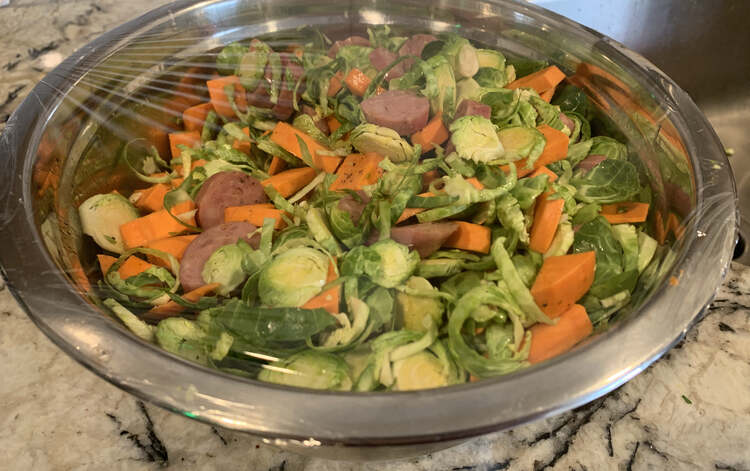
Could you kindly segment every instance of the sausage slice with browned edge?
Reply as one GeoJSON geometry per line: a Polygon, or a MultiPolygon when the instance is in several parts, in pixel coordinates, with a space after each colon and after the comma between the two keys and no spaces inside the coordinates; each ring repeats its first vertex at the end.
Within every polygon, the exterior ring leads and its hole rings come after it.
{"type": "Polygon", "coordinates": [[[606,155],[596,154],[589,155],[576,165],[575,169],[580,170],[589,171],[598,165],[598,164],[607,159],[606,155]]]}
{"type": "Polygon", "coordinates": [[[390,237],[395,241],[417,251],[422,258],[427,257],[439,249],[444,243],[458,228],[458,224],[451,222],[430,222],[425,223],[394,227],[391,230],[390,237]]]}
{"type": "MultiPolygon", "coordinates": [[[[400,56],[405,56],[409,55],[413,56],[420,57],[425,46],[429,43],[438,39],[437,37],[429,34],[416,34],[405,41],[403,45],[399,48],[398,52],[400,56]]],[[[415,61],[414,58],[404,59],[404,69],[409,70],[413,65],[415,61]]]]}
{"type": "MultiPolygon", "coordinates": [[[[383,70],[400,56],[399,55],[382,47],[377,47],[369,54],[369,59],[372,65],[379,71],[383,70]]],[[[404,75],[405,71],[402,61],[385,73],[385,79],[389,81],[392,79],[400,77],[404,75]]]]}
{"type": "Polygon", "coordinates": [[[370,199],[370,198],[364,191],[360,190],[356,192],[360,196],[361,201],[350,194],[348,194],[339,200],[337,204],[339,209],[348,213],[353,223],[357,225],[366,206],[370,199]]]}
{"type": "Polygon", "coordinates": [[[481,116],[487,119],[490,119],[491,113],[491,106],[469,99],[463,99],[456,110],[454,117],[454,120],[466,116],[481,116]]]}
{"type": "Polygon", "coordinates": [[[280,121],[285,121],[289,119],[294,112],[293,105],[294,95],[293,90],[289,88],[287,82],[283,81],[279,91],[277,103],[273,106],[272,111],[274,118],[280,121]]]}
{"type": "Polygon", "coordinates": [[[303,82],[300,82],[300,86],[295,97],[294,90],[298,82],[304,74],[304,69],[297,63],[295,57],[289,54],[281,53],[280,57],[282,65],[282,81],[279,87],[279,94],[277,102],[272,108],[273,115],[277,120],[285,121],[290,118],[293,112],[300,95],[305,90],[302,86],[303,82]]]}
{"type": "Polygon", "coordinates": [[[247,101],[249,105],[262,108],[271,108],[274,106],[270,99],[270,85],[273,78],[273,74],[271,65],[267,63],[265,67],[263,76],[255,90],[251,91],[248,90],[247,97],[247,101]]]}
{"type": "Polygon", "coordinates": [[[241,239],[249,243],[253,248],[257,249],[260,241],[260,234],[250,235],[258,228],[247,222],[231,222],[218,225],[206,230],[196,237],[187,247],[181,259],[179,274],[181,284],[186,292],[193,290],[205,284],[202,274],[205,263],[216,250],[223,246],[237,243],[241,239]]]}
{"type": "Polygon", "coordinates": [[[366,46],[370,46],[370,41],[366,38],[359,36],[351,36],[343,40],[335,41],[328,51],[328,57],[335,58],[340,48],[340,47],[349,45],[366,46]]]}
{"type": "Polygon", "coordinates": [[[226,207],[265,203],[269,201],[259,180],[240,171],[227,171],[217,173],[208,178],[201,187],[195,199],[197,208],[197,218],[201,228],[206,229],[216,226],[224,222],[224,211],[226,207]]]}
{"type": "Polygon", "coordinates": [[[430,105],[428,99],[407,91],[399,90],[390,90],[366,99],[360,105],[367,121],[374,124],[392,129],[401,135],[410,135],[426,126],[428,121],[430,105]]]}
{"type": "Polygon", "coordinates": [[[563,125],[564,125],[569,129],[571,133],[574,131],[575,127],[575,121],[563,113],[561,113],[563,112],[559,113],[559,118],[563,125]]]}
{"type": "Polygon", "coordinates": [[[320,116],[320,114],[312,107],[308,105],[303,104],[301,108],[301,112],[308,115],[312,118],[315,125],[320,131],[326,135],[330,135],[330,130],[326,120],[320,116]]]}

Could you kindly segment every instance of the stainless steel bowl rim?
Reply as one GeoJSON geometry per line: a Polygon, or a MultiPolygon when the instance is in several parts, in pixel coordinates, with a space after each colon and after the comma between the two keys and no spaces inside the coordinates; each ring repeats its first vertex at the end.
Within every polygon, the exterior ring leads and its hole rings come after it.
{"type": "Polygon", "coordinates": [[[134,337],[83,301],[43,248],[31,210],[19,203],[31,197],[31,170],[37,145],[45,124],[67,92],[87,71],[75,66],[84,60],[96,62],[116,49],[121,39],[174,15],[187,14],[219,1],[184,0],[156,9],[113,30],[80,49],[47,76],[12,115],[0,140],[0,174],[8,184],[0,193],[0,259],[7,284],[29,316],[53,342],[94,373],[137,396],[194,419],[279,440],[287,440],[310,447],[331,444],[370,446],[433,442],[473,436],[545,417],[582,405],[620,386],[653,362],[684,336],[711,300],[730,261],[737,223],[731,171],[716,134],[686,93],[644,58],[595,32],[534,5],[513,1],[493,0],[488,3],[509,4],[532,17],[542,17],[553,27],[560,24],[591,36],[617,62],[635,66],[641,80],[684,117],[689,117],[693,126],[701,126],[705,131],[682,137],[716,165],[710,186],[701,181],[705,163],[690,155],[695,169],[699,213],[691,220],[673,274],[682,284],[664,284],[633,318],[618,325],[581,348],[547,362],[510,375],[477,383],[416,392],[354,394],[305,390],[267,384],[221,373],[180,359],[134,337]],[[63,299],[45,300],[44,287],[55,283],[71,286],[63,299]],[[718,234],[712,211],[720,214],[726,229],[718,234]],[[39,273],[32,285],[18,267],[39,273]],[[684,279],[683,274],[700,274],[702,283],[684,279]]]}

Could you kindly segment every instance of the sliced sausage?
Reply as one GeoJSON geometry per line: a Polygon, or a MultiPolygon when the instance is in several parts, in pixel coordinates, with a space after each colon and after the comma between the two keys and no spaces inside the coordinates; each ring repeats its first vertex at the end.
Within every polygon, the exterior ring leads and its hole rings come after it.
{"type": "Polygon", "coordinates": [[[574,120],[573,120],[563,113],[561,113],[563,112],[559,113],[559,118],[563,125],[565,125],[571,132],[572,133],[573,132],[575,128],[575,124],[574,120]]]}
{"type": "Polygon", "coordinates": [[[283,75],[284,80],[288,82],[289,89],[293,91],[299,82],[299,87],[297,90],[297,97],[301,96],[304,92],[306,88],[306,82],[303,78],[305,73],[304,69],[300,64],[296,57],[292,54],[282,53],[281,58],[282,64],[284,68],[283,75]]]}
{"type": "MultiPolygon", "coordinates": [[[[282,81],[279,87],[279,94],[277,102],[272,109],[275,118],[279,120],[285,121],[289,119],[294,111],[295,100],[294,91],[297,81],[301,78],[304,73],[304,69],[295,62],[290,54],[281,54],[282,74],[282,81]]],[[[299,89],[296,98],[299,101],[300,91],[299,89]]]]}
{"type": "Polygon", "coordinates": [[[338,209],[349,213],[352,222],[356,225],[358,224],[364,209],[370,199],[367,194],[360,190],[357,192],[360,197],[361,201],[359,201],[350,194],[348,194],[338,201],[338,209]]]}
{"type": "Polygon", "coordinates": [[[676,184],[668,181],[664,181],[664,187],[667,198],[667,201],[670,207],[674,208],[680,216],[685,217],[689,214],[692,209],[692,204],[691,197],[685,192],[683,188],[676,184]]]}
{"type": "MultiPolygon", "coordinates": [[[[421,57],[422,51],[427,44],[438,39],[438,38],[430,34],[416,34],[406,40],[400,48],[398,52],[400,56],[412,55],[417,57],[421,57]]],[[[405,71],[409,70],[415,62],[415,58],[410,58],[403,61],[405,71]]]]}
{"type": "Polygon", "coordinates": [[[458,228],[458,224],[451,222],[432,222],[394,227],[391,230],[391,239],[417,251],[422,258],[429,256],[440,248],[443,244],[458,228]]]}
{"type": "Polygon", "coordinates": [[[302,113],[309,115],[312,118],[315,125],[318,129],[326,135],[330,135],[330,130],[326,120],[319,115],[314,108],[308,105],[303,104],[301,109],[302,113]]]}
{"type": "Polygon", "coordinates": [[[284,121],[288,120],[294,112],[293,104],[294,96],[292,89],[287,87],[286,81],[284,81],[281,86],[279,92],[277,103],[273,106],[272,111],[274,116],[277,120],[284,121]]]}
{"type": "Polygon", "coordinates": [[[466,116],[480,116],[490,120],[491,112],[491,106],[469,99],[463,99],[456,110],[454,117],[454,119],[466,116]]]}
{"type": "Polygon", "coordinates": [[[361,36],[355,36],[351,36],[343,40],[340,40],[333,43],[328,52],[328,57],[335,58],[340,48],[340,47],[348,45],[370,46],[370,43],[368,39],[361,36]]]}
{"type": "MultiPolygon", "coordinates": [[[[295,60],[293,55],[285,53],[280,53],[280,58],[282,67],[281,71],[279,87],[279,96],[276,104],[272,103],[270,99],[270,93],[273,83],[273,69],[270,64],[270,62],[266,64],[263,77],[256,89],[247,94],[247,101],[252,106],[263,108],[271,108],[277,120],[288,120],[294,109],[294,89],[297,85],[297,81],[304,75],[304,70],[300,64],[295,60]]],[[[297,101],[304,91],[305,85],[303,81],[297,91],[297,101]]]]}
{"type": "Polygon", "coordinates": [[[430,106],[427,98],[419,96],[411,92],[399,90],[390,90],[378,95],[373,96],[361,102],[361,108],[368,122],[393,129],[401,135],[409,135],[423,128],[427,124],[430,106]]]}
{"type": "Polygon", "coordinates": [[[228,171],[214,174],[203,183],[196,197],[197,214],[198,222],[204,230],[218,225],[224,222],[224,211],[227,207],[253,204],[266,203],[268,199],[259,180],[240,171],[228,171]]]}
{"type": "Polygon", "coordinates": [[[263,77],[255,90],[247,94],[247,101],[249,105],[262,108],[271,108],[274,106],[270,99],[270,85],[272,81],[272,67],[267,63],[265,67],[263,77]]]}
{"type": "Polygon", "coordinates": [[[270,100],[269,90],[266,84],[261,83],[254,91],[247,94],[247,103],[251,106],[262,108],[272,108],[273,104],[270,100]]]}
{"type": "MultiPolygon", "coordinates": [[[[458,225],[453,222],[424,223],[393,227],[390,236],[393,240],[416,250],[422,258],[429,256],[441,247],[445,240],[457,230],[458,225]]],[[[379,240],[379,233],[375,229],[363,243],[368,246],[373,244],[379,240]]]]}
{"type": "Polygon", "coordinates": [[[576,169],[581,169],[587,172],[597,166],[597,165],[608,158],[604,155],[594,154],[589,155],[576,165],[576,169]]]}
{"type": "Polygon", "coordinates": [[[304,74],[304,69],[299,63],[294,55],[286,53],[280,53],[282,63],[286,70],[285,76],[288,75],[291,79],[294,84],[302,78],[304,74]]]}
{"type": "MultiPolygon", "coordinates": [[[[369,59],[371,63],[378,71],[382,71],[390,64],[399,57],[396,53],[388,50],[382,47],[377,47],[369,54],[369,59]]],[[[403,76],[405,72],[404,67],[404,62],[402,61],[388,71],[385,76],[386,81],[403,76]]]]}
{"type": "Polygon", "coordinates": [[[231,222],[218,225],[204,231],[188,245],[181,259],[179,274],[181,284],[185,291],[193,290],[205,284],[202,274],[205,263],[216,250],[223,246],[236,243],[241,239],[249,243],[253,248],[258,249],[260,238],[258,233],[249,238],[249,235],[257,229],[254,225],[247,222],[231,222]]]}

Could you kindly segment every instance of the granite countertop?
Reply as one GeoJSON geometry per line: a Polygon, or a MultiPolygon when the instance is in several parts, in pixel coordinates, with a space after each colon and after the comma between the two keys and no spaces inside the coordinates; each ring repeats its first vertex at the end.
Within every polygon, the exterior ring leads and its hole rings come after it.
{"type": "MultiPolygon", "coordinates": [[[[750,429],[750,267],[734,264],[706,315],[687,335],[686,339],[660,360],[619,389],[576,410],[512,430],[476,438],[458,446],[420,458],[385,464],[351,464],[308,458],[281,451],[253,437],[201,424],[145,403],[105,382],[61,352],[32,324],[0,280],[0,461],[2,469],[155,469],[167,465],[175,469],[346,470],[498,470],[713,469],[736,470],[750,469],[750,452],[747,446],[750,429]]],[[[15,107],[44,75],[77,48],[124,21],[166,2],[162,0],[63,0],[51,1],[29,0],[0,0],[0,27],[5,39],[0,55],[0,130],[15,107]]]]}

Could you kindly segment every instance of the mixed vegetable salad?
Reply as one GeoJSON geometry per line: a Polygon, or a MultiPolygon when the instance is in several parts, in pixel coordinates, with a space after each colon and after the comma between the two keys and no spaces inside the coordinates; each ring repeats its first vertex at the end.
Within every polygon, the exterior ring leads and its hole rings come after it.
{"type": "Polygon", "coordinates": [[[645,232],[651,195],[629,157],[628,146],[612,137],[592,134],[593,107],[557,66],[503,55],[454,34],[398,36],[385,26],[332,43],[321,33],[316,41],[275,50],[259,39],[227,45],[216,57],[216,75],[207,82],[208,100],[183,109],[180,131],[169,134],[171,156],[136,151],[136,141],[123,146],[122,159],[145,185],[131,194],[109,193],[91,196],[78,207],[82,229],[103,249],[100,255],[102,303],[135,334],[191,361],[264,381],[320,389],[365,391],[433,388],[505,374],[570,350],[639,294],[639,281],[657,271],[659,243],[645,232]]]}

